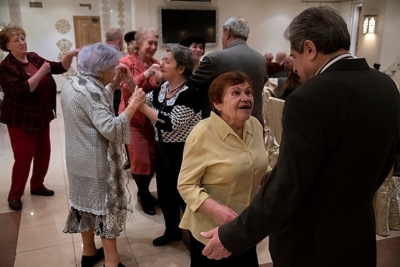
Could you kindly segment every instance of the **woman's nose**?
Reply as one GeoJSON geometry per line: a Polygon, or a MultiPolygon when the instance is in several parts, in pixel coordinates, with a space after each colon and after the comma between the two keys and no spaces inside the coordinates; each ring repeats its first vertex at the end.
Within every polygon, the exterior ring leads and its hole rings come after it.
{"type": "Polygon", "coordinates": [[[242,101],[246,102],[250,100],[251,96],[248,95],[244,93],[241,95],[241,101],[242,101]]]}

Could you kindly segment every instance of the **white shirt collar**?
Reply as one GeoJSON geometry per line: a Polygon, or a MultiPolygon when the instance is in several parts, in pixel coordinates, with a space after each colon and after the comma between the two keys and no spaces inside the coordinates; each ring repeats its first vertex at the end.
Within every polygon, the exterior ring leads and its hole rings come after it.
{"type": "Polygon", "coordinates": [[[345,58],[349,59],[353,59],[354,57],[349,53],[346,53],[339,55],[333,58],[332,58],[323,64],[320,68],[316,73],[315,76],[322,73],[323,72],[329,67],[336,62],[340,60],[345,58]]]}

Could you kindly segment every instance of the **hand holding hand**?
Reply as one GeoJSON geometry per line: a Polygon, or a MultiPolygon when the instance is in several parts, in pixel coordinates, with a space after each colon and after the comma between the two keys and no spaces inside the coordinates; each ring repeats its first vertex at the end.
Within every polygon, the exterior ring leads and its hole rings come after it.
{"type": "Polygon", "coordinates": [[[152,64],[144,73],[145,78],[148,79],[153,76],[157,74],[156,73],[160,71],[160,65],[155,63],[156,64],[152,64]]]}
{"type": "Polygon", "coordinates": [[[146,98],[142,88],[138,88],[136,85],[135,91],[129,99],[128,102],[128,107],[136,109],[142,106],[145,102],[146,98]]]}
{"type": "Polygon", "coordinates": [[[202,254],[208,258],[211,259],[220,260],[220,259],[229,257],[232,253],[227,250],[222,244],[219,238],[218,229],[220,228],[218,227],[206,232],[201,232],[200,234],[205,238],[210,240],[203,250],[202,254]]]}
{"type": "Polygon", "coordinates": [[[68,52],[67,55],[72,57],[76,57],[79,53],[81,49],[79,48],[76,49],[68,52]]]}
{"type": "Polygon", "coordinates": [[[133,82],[133,77],[131,73],[127,67],[126,65],[119,65],[117,66],[117,70],[116,72],[118,75],[119,80],[125,83],[129,86],[135,87],[134,80],[133,82]]]}

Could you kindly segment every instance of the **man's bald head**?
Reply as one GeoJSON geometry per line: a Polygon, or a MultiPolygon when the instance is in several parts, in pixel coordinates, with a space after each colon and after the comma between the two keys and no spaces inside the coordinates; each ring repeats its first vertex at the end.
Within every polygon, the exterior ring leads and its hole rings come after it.
{"type": "Polygon", "coordinates": [[[284,61],[287,55],[285,52],[279,52],[277,53],[275,58],[277,63],[282,64],[284,61]]]}
{"type": "Polygon", "coordinates": [[[273,54],[271,53],[265,53],[264,56],[266,60],[267,64],[269,62],[272,62],[273,58],[273,54]]]}
{"type": "Polygon", "coordinates": [[[117,28],[110,28],[106,33],[106,43],[112,45],[116,46],[121,52],[123,48],[123,36],[121,30],[117,28]]]}
{"type": "Polygon", "coordinates": [[[284,62],[284,67],[287,72],[289,72],[293,71],[293,69],[294,59],[290,56],[286,56],[284,62]]]}

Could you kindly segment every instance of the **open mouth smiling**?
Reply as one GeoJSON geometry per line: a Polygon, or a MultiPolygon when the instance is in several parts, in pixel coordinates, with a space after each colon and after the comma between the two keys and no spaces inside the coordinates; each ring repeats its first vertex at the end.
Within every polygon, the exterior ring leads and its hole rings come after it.
{"type": "Polygon", "coordinates": [[[252,107],[249,105],[245,105],[238,108],[239,109],[249,109],[252,107]]]}

